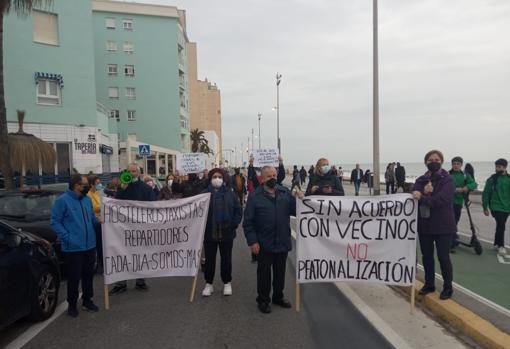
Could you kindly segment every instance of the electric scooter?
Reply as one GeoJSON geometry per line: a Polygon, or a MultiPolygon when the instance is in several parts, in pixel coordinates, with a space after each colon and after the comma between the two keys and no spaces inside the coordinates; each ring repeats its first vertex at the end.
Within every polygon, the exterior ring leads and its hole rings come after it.
{"type": "Polygon", "coordinates": [[[465,207],[467,212],[470,224],[470,228],[472,233],[471,238],[469,243],[463,242],[462,242],[459,238],[458,243],[464,246],[474,248],[475,252],[477,255],[481,255],[483,251],[480,243],[477,237],[476,228],[473,222],[470,210],[471,201],[469,199],[468,195],[465,196],[464,205],[465,207]]]}

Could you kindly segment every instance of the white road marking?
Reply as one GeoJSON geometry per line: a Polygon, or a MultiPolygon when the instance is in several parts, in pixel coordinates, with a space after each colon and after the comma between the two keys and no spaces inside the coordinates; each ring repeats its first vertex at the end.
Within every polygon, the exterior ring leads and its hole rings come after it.
{"type": "MultiPolygon", "coordinates": [[[[493,246],[493,242],[490,241],[486,239],[482,238],[477,234],[477,239],[480,241],[484,242],[493,246]]],[[[460,235],[467,237],[471,237],[472,235],[471,233],[467,233],[459,231],[457,233],[460,235]]],[[[509,245],[505,245],[506,248],[510,248],[510,246],[509,245]]]]}
{"type": "MultiPolygon", "coordinates": [[[[20,349],[30,341],[36,336],[45,328],[55,320],[63,313],[68,309],[67,301],[64,301],[56,307],[54,314],[46,320],[42,322],[36,323],[30,327],[14,340],[7,345],[4,349],[20,349]]],[[[78,296],[81,297],[81,292],[78,296]]]]}

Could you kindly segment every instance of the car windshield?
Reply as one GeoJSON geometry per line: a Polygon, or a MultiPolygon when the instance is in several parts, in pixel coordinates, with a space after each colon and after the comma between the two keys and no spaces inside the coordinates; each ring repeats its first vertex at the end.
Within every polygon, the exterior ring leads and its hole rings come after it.
{"type": "Polygon", "coordinates": [[[51,210],[58,195],[54,193],[27,193],[25,194],[4,196],[0,197],[0,217],[15,218],[23,219],[24,218],[30,218],[51,215],[51,210]]]}

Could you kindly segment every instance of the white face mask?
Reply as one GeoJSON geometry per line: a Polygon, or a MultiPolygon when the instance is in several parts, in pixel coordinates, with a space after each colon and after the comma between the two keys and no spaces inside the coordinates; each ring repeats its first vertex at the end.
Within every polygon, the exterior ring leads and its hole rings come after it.
{"type": "Polygon", "coordinates": [[[199,173],[198,176],[199,179],[203,179],[204,175],[203,173],[199,173]]]}
{"type": "Polygon", "coordinates": [[[213,178],[211,181],[212,186],[215,188],[219,188],[221,187],[223,183],[223,179],[221,178],[213,178]]]}
{"type": "Polygon", "coordinates": [[[154,188],[154,182],[152,181],[148,181],[147,184],[152,188],[154,188]]]}
{"type": "Polygon", "coordinates": [[[173,180],[168,180],[167,183],[168,186],[172,186],[173,182],[173,180]]]}

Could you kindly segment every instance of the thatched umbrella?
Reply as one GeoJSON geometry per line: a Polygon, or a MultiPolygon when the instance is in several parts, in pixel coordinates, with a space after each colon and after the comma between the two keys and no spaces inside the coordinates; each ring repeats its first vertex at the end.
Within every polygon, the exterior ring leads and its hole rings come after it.
{"type": "Polygon", "coordinates": [[[56,153],[53,147],[48,143],[34,136],[34,135],[23,132],[23,126],[25,114],[25,111],[17,110],[19,129],[17,133],[8,133],[8,139],[10,154],[11,167],[21,173],[20,180],[20,186],[23,186],[23,179],[28,169],[38,174],[40,166],[45,170],[50,170],[54,168],[56,159],[56,153]]]}

